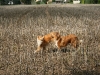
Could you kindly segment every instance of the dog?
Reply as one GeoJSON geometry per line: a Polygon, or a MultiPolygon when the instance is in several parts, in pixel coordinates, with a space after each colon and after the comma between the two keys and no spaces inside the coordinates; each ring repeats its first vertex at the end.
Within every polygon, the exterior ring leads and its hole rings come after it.
{"type": "Polygon", "coordinates": [[[42,48],[45,49],[46,47],[50,42],[58,40],[60,38],[60,34],[57,32],[52,32],[43,36],[37,36],[37,46],[38,44],[37,50],[33,53],[35,53],[39,52],[42,48]]]}
{"type": "Polygon", "coordinates": [[[69,44],[71,44],[74,48],[78,48],[79,44],[79,40],[77,36],[73,34],[70,34],[66,36],[62,36],[57,40],[55,41],[55,45],[59,48],[57,49],[62,49],[60,48],[65,47],[69,44]]]}

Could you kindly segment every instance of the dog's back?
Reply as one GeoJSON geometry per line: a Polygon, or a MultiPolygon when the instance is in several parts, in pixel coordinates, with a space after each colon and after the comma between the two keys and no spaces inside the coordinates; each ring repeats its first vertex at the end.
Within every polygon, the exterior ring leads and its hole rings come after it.
{"type": "Polygon", "coordinates": [[[76,35],[72,34],[66,36],[62,36],[61,39],[60,37],[57,43],[58,44],[58,48],[64,47],[68,45],[70,43],[72,43],[70,44],[76,48],[78,47],[79,43],[78,37],[76,35]]]}

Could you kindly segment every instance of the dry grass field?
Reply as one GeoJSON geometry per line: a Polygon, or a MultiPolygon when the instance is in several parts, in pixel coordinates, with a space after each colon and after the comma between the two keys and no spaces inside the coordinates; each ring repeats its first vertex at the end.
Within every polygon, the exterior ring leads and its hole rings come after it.
{"type": "Polygon", "coordinates": [[[23,5],[15,6],[17,5],[11,6],[0,6],[0,75],[100,75],[100,5],[86,5],[60,4],[55,5],[51,4],[53,5],[23,5]],[[80,40],[83,40],[78,50],[76,50],[72,47],[69,45],[65,48],[61,50],[60,54],[57,54],[57,47],[52,42],[47,48],[47,49],[40,52],[36,54],[34,54],[35,49],[36,51],[37,45],[36,40],[38,35],[43,35],[47,34],[53,31],[57,31],[62,35],[74,34],[77,35],[80,40]]]}

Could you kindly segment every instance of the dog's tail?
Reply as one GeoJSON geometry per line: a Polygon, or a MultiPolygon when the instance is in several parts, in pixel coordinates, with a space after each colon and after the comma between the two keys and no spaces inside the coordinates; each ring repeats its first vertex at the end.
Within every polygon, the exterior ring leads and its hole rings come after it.
{"type": "Polygon", "coordinates": [[[82,40],[78,40],[77,43],[77,48],[82,46],[82,45],[84,41],[82,40]]]}
{"type": "Polygon", "coordinates": [[[79,40],[77,37],[74,43],[75,44],[75,48],[78,48],[83,42],[83,40],[79,40]]]}
{"type": "Polygon", "coordinates": [[[83,42],[82,38],[80,41],[79,39],[79,43],[82,44],[83,42]]]}

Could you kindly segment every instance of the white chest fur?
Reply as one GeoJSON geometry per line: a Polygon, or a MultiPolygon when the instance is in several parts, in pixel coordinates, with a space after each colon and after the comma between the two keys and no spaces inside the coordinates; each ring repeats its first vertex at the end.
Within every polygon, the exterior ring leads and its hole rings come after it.
{"type": "Polygon", "coordinates": [[[37,40],[37,45],[40,46],[41,45],[43,41],[42,41],[38,39],[37,40]]]}
{"type": "Polygon", "coordinates": [[[57,41],[56,39],[55,44],[58,48],[58,40],[57,41]]]}

